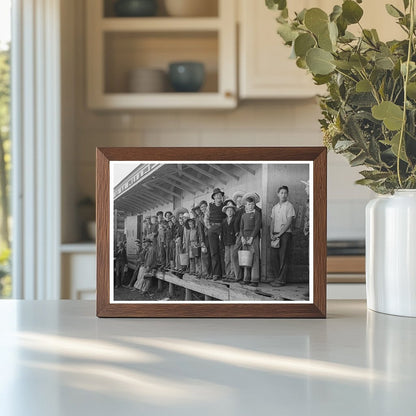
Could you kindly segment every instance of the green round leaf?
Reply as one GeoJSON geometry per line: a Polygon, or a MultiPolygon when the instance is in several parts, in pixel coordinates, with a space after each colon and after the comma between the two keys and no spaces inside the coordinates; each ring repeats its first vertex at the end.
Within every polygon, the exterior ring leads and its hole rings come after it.
{"type": "Polygon", "coordinates": [[[347,0],[343,3],[342,8],[343,12],[342,15],[346,21],[350,24],[358,23],[360,20],[363,14],[363,10],[355,1],[351,0],[347,0]]]}
{"type": "Polygon", "coordinates": [[[307,10],[305,14],[304,23],[309,30],[316,35],[318,35],[327,29],[328,20],[328,16],[322,9],[318,8],[312,8],[307,10]]]}
{"type": "Polygon", "coordinates": [[[407,94],[408,98],[415,100],[416,100],[416,82],[411,82],[407,84],[407,94]]]}
{"type": "Polygon", "coordinates": [[[392,16],[397,18],[402,17],[405,15],[398,9],[394,6],[390,4],[386,4],[385,7],[388,13],[392,16]]]}
{"type": "Polygon", "coordinates": [[[302,69],[306,69],[309,67],[307,67],[305,58],[301,57],[298,57],[296,61],[296,63],[297,67],[298,67],[302,69]]]}
{"type": "Polygon", "coordinates": [[[332,22],[336,21],[339,16],[341,16],[342,12],[342,7],[338,5],[335,5],[331,14],[330,15],[330,21],[332,22]]]}
{"type": "Polygon", "coordinates": [[[292,29],[292,28],[289,24],[283,23],[285,24],[279,24],[277,32],[282,38],[285,42],[285,43],[289,43],[296,39],[297,35],[298,37],[298,32],[292,29]]]}
{"type": "Polygon", "coordinates": [[[375,63],[376,67],[386,70],[391,70],[393,69],[395,64],[392,58],[393,57],[389,57],[379,56],[377,58],[376,56],[375,63]]]}
{"type": "Polygon", "coordinates": [[[335,69],[335,65],[332,63],[333,59],[333,55],[329,52],[319,48],[313,48],[308,51],[306,55],[306,62],[310,71],[314,74],[325,75],[331,73],[335,69]]]}
{"type": "Polygon", "coordinates": [[[298,36],[295,40],[294,45],[294,49],[297,57],[305,57],[308,50],[314,47],[316,43],[314,38],[308,33],[303,33],[298,36]]]}
{"type": "Polygon", "coordinates": [[[318,36],[318,44],[320,48],[325,50],[329,52],[332,52],[333,50],[333,45],[328,31],[327,31],[320,33],[318,36]]]}
{"type": "Polygon", "coordinates": [[[360,81],[356,84],[356,91],[359,92],[371,92],[371,85],[369,81],[365,79],[364,79],[360,81]]]}
{"type": "Polygon", "coordinates": [[[397,105],[390,101],[384,101],[379,104],[372,107],[372,114],[375,119],[383,121],[385,125],[388,129],[393,131],[400,130],[402,125],[403,111],[400,106],[397,105]]]}

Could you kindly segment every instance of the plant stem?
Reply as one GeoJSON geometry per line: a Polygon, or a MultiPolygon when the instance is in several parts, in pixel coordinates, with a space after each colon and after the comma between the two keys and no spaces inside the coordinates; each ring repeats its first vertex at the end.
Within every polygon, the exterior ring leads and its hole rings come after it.
{"type": "Polygon", "coordinates": [[[403,187],[400,171],[400,162],[401,150],[403,145],[406,122],[407,98],[407,85],[409,77],[409,72],[410,64],[412,53],[413,46],[414,28],[414,0],[410,0],[409,4],[410,8],[410,26],[409,35],[408,50],[406,64],[406,70],[404,78],[404,86],[403,88],[404,92],[403,111],[402,124],[400,132],[400,136],[398,149],[397,160],[397,170],[398,180],[400,188],[404,188],[403,187]]]}

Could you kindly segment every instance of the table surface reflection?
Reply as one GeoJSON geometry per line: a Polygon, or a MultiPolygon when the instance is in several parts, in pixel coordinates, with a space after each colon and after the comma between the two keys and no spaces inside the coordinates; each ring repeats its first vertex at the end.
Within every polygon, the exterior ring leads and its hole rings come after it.
{"type": "Polygon", "coordinates": [[[327,320],[285,319],[101,319],[95,318],[95,303],[86,301],[0,301],[0,415],[8,416],[21,415],[158,415],[244,415],[277,413],[283,415],[416,415],[416,319],[379,314],[368,310],[363,301],[329,301],[327,320]]]}

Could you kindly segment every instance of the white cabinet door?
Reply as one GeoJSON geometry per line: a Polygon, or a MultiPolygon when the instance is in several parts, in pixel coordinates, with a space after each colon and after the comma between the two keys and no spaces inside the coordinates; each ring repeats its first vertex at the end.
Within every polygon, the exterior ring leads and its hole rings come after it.
{"type": "MultiPolygon", "coordinates": [[[[239,64],[239,90],[241,98],[302,98],[315,96],[323,90],[313,84],[312,77],[303,70],[297,67],[295,61],[289,58],[292,50],[284,44],[277,32],[277,23],[275,19],[279,13],[267,9],[264,1],[258,0],[238,0],[240,21],[239,64]]],[[[321,7],[327,11],[333,7],[322,7],[323,1],[311,0],[298,0],[295,7],[297,11],[307,7],[321,7]]]]}
{"type": "MultiPolygon", "coordinates": [[[[263,0],[238,0],[240,27],[239,50],[239,89],[241,98],[301,98],[310,97],[325,91],[324,87],[318,87],[314,85],[311,76],[304,70],[298,68],[294,60],[289,58],[292,50],[284,44],[277,32],[277,23],[275,18],[279,13],[267,9],[263,0]]],[[[365,11],[361,23],[365,28],[377,28],[380,38],[384,41],[396,38],[403,38],[404,33],[395,22],[395,19],[388,15],[385,9],[384,3],[377,0],[366,0],[361,5],[365,11]]],[[[289,12],[299,11],[304,8],[319,7],[329,13],[332,9],[334,4],[342,4],[341,0],[299,0],[289,3],[289,12]]],[[[403,9],[402,0],[393,0],[388,2],[394,4],[400,9],[403,9]]],[[[360,30],[357,24],[347,29],[357,34],[360,30]]]]}

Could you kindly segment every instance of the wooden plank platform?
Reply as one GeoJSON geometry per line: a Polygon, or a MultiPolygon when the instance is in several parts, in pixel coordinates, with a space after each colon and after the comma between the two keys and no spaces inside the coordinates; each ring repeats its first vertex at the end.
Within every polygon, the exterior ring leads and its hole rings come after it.
{"type": "Polygon", "coordinates": [[[307,284],[289,285],[282,288],[274,288],[265,283],[261,283],[258,288],[247,286],[243,286],[238,283],[228,283],[203,279],[199,279],[192,275],[185,273],[182,278],[177,276],[173,273],[168,271],[159,271],[155,274],[158,280],[167,282],[171,285],[179,286],[191,291],[205,295],[205,300],[240,301],[262,301],[305,300],[305,292],[307,289],[307,284]]]}

